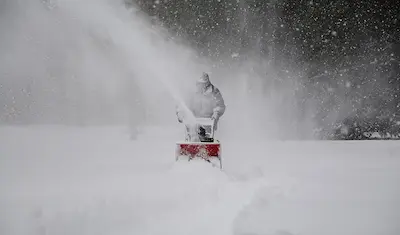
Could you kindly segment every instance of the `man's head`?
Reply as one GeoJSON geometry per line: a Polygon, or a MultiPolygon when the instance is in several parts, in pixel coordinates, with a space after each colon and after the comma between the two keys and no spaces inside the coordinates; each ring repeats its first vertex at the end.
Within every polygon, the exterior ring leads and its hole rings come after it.
{"type": "Polygon", "coordinates": [[[197,92],[198,92],[202,93],[206,91],[207,89],[211,84],[209,77],[209,75],[207,73],[203,72],[203,73],[199,80],[196,81],[196,88],[197,92]]]}

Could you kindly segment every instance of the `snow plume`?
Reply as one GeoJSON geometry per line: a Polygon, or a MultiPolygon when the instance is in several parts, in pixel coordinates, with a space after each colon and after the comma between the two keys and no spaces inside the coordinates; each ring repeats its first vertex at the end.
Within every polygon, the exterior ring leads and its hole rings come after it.
{"type": "MultiPolygon", "coordinates": [[[[105,1],[59,1],[50,6],[37,1],[3,2],[4,9],[8,9],[9,14],[3,15],[2,30],[9,33],[2,35],[4,43],[0,45],[3,52],[1,58],[2,84],[4,100],[2,118],[8,120],[38,121],[51,120],[71,115],[68,121],[75,123],[79,118],[92,120],[97,116],[106,116],[115,113],[109,118],[118,118],[118,113],[124,116],[124,109],[133,108],[135,112],[145,112],[144,105],[158,104],[168,98],[168,94],[179,100],[179,95],[176,90],[183,90],[176,86],[183,85],[186,77],[193,77],[185,58],[189,54],[184,50],[180,50],[178,55],[165,46],[159,45],[167,42],[153,31],[144,21],[127,11],[120,1],[112,4],[105,1]],[[141,106],[134,101],[145,103],[141,106]],[[7,108],[13,102],[13,107],[7,108]],[[94,110],[99,106],[101,110],[94,110]]],[[[173,106],[167,106],[163,111],[170,113],[173,106]]]]}
{"type": "MultiPolygon", "coordinates": [[[[221,135],[234,132],[237,137],[261,136],[275,138],[290,135],[293,131],[292,124],[296,122],[297,116],[293,102],[295,101],[293,93],[297,88],[297,84],[265,87],[264,76],[250,71],[261,63],[249,58],[245,63],[233,64],[236,68],[225,66],[216,66],[218,62],[199,56],[193,49],[178,42],[161,28],[154,25],[150,18],[140,13],[135,7],[127,8],[123,1],[92,0],[78,1],[70,0],[48,1],[4,1],[1,7],[5,13],[1,15],[0,30],[8,33],[1,34],[0,54],[1,104],[0,119],[6,123],[27,123],[112,124],[129,122],[141,126],[144,122],[163,124],[176,124],[175,104],[184,104],[184,97],[193,91],[195,80],[199,78],[203,71],[210,73],[211,80],[223,93],[228,108],[221,122],[221,135]]],[[[275,77],[272,67],[266,69],[271,77],[275,77]]]]}
{"type": "Polygon", "coordinates": [[[179,101],[187,80],[197,75],[190,50],[182,47],[170,46],[166,38],[151,29],[151,25],[135,12],[128,11],[123,3],[118,1],[61,1],[56,2],[24,1],[6,1],[1,5],[6,14],[2,14],[1,30],[6,33],[1,35],[1,88],[2,104],[1,117],[4,122],[69,122],[73,123],[82,122],[87,124],[102,121],[109,123],[124,120],[128,117],[127,110],[131,109],[137,119],[145,119],[139,115],[146,115],[162,119],[174,116],[174,100],[179,101]]]}

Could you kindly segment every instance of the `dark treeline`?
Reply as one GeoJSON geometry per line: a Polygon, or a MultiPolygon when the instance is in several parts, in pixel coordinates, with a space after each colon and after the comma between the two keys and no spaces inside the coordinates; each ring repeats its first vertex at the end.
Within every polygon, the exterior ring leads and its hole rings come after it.
{"type": "MultiPolygon", "coordinates": [[[[319,107],[312,115],[304,118],[315,118],[324,128],[334,123],[327,116],[335,116],[335,121],[339,118],[353,117],[384,118],[394,120],[400,120],[400,50],[400,6],[394,1],[384,0],[356,1],[338,0],[334,1],[244,0],[130,0],[154,19],[155,23],[160,24],[169,30],[172,34],[185,39],[204,56],[228,61],[235,52],[241,61],[249,57],[262,59],[273,64],[277,79],[292,79],[284,72],[289,70],[293,74],[298,74],[305,90],[298,102],[299,107],[305,106],[307,102],[313,101],[319,107]]],[[[261,75],[269,71],[260,71],[261,75]]]]}

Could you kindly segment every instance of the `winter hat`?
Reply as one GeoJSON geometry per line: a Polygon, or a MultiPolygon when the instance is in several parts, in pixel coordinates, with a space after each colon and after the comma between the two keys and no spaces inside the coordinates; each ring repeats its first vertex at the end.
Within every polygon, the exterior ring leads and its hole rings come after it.
{"type": "Polygon", "coordinates": [[[204,71],[200,79],[198,80],[197,81],[198,85],[200,83],[210,84],[210,82],[209,75],[206,73],[204,71]]]}

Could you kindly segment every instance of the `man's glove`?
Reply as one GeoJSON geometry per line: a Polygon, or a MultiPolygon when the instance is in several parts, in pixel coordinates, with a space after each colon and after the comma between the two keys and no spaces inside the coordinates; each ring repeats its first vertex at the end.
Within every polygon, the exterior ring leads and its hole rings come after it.
{"type": "Polygon", "coordinates": [[[183,118],[179,111],[176,111],[176,115],[179,123],[182,123],[183,122],[183,118]]]}
{"type": "Polygon", "coordinates": [[[219,115],[218,114],[217,112],[214,112],[211,118],[213,120],[218,120],[219,115]]]}
{"type": "Polygon", "coordinates": [[[219,116],[217,112],[214,112],[211,118],[214,122],[214,131],[217,130],[217,127],[219,116]]]}

